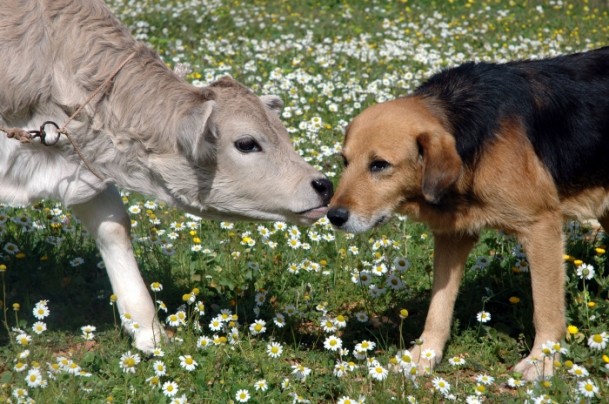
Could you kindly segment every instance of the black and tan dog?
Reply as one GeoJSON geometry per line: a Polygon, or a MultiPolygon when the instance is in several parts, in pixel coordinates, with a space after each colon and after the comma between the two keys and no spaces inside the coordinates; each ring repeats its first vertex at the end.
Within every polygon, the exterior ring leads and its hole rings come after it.
{"type": "Polygon", "coordinates": [[[343,151],[346,166],[327,216],[336,227],[351,232],[362,232],[387,221],[395,210],[427,224],[433,230],[435,246],[433,287],[430,308],[421,338],[424,344],[413,349],[417,358],[423,349],[434,349],[438,362],[450,332],[453,309],[467,256],[483,228],[499,228],[516,234],[527,255],[531,270],[536,337],[530,355],[514,367],[528,379],[552,374],[552,359],[542,357],[542,344],[562,339],[565,329],[565,313],[562,217],[597,218],[605,229],[609,229],[609,46],[598,50],[536,61],[518,61],[504,64],[468,63],[436,74],[409,96],[369,107],[353,120],[347,129],[343,151]]]}

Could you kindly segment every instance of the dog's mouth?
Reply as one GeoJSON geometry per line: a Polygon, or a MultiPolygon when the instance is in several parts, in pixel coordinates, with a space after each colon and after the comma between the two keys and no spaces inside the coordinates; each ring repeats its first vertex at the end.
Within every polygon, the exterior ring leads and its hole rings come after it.
{"type": "Polygon", "coordinates": [[[383,215],[374,223],[373,227],[376,227],[386,223],[390,218],[390,216],[388,215],[383,215]]]}
{"type": "Polygon", "coordinates": [[[328,206],[327,205],[323,205],[317,207],[299,212],[296,212],[297,215],[304,217],[309,219],[316,220],[322,217],[326,214],[328,210],[328,206]]]}

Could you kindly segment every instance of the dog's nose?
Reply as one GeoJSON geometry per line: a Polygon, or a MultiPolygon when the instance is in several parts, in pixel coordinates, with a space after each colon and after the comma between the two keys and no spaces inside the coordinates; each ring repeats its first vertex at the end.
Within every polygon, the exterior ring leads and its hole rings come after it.
{"type": "Polygon", "coordinates": [[[330,209],[327,213],[327,217],[334,226],[339,227],[346,223],[349,218],[349,212],[346,208],[342,207],[336,207],[330,209]]]}
{"type": "Polygon", "coordinates": [[[328,204],[333,195],[333,185],[331,181],[324,177],[324,178],[315,179],[310,183],[315,190],[322,198],[324,205],[328,204]]]}

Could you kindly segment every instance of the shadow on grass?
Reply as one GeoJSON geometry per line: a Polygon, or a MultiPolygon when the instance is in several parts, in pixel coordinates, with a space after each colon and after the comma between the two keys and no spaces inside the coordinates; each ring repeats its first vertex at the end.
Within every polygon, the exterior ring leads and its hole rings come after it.
{"type": "MultiPolygon", "coordinates": [[[[99,258],[93,244],[80,255],[85,262],[77,267],[68,266],[65,259],[48,255],[48,247],[32,245],[26,258],[14,261],[4,276],[9,325],[16,326],[12,304],[18,302],[21,306],[19,313],[20,327],[31,326],[36,320],[32,314],[32,307],[40,300],[48,300],[51,316],[45,320],[49,329],[78,333],[84,324],[93,324],[101,331],[113,328],[116,320],[108,299],[112,292],[105,269],[97,265],[99,258]]],[[[481,342],[494,344],[498,361],[525,352],[527,343],[530,347],[534,332],[531,321],[532,308],[528,273],[513,277],[504,268],[491,266],[483,271],[468,271],[462,284],[455,308],[450,345],[458,346],[460,337],[466,334],[481,342]],[[488,324],[480,325],[476,319],[476,314],[483,309],[491,313],[492,319],[488,324]],[[514,305],[508,301],[511,296],[519,296],[520,302],[514,305]]],[[[376,341],[378,348],[392,350],[402,347],[409,348],[422,332],[429,304],[430,290],[421,290],[417,292],[406,292],[403,298],[389,301],[386,310],[374,317],[366,324],[359,324],[352,313],[346,313],[350,318],[349,324],[342,332],[343,346],[350,348],[365,339],[376,341]],[[403,320],[398,316],[402,307],[408,308],[409,316],[403,320]]],[[[159,281],[164,285],[163,299],[172,312],[183,303],[181,299],[184,289],[179,279],[172,278],[170,265],[168,261],[157,261],[154,267],[147,263],[143,276],[146,282],[159,281]]],[[[310,322],[296,325],[296,333],[286,329],[275,333],[276,340],[309,348],[323,349],[324,336],[317,324],[310,322]]],[[[202,288],[200,297],[205,303],[209,314],[214,315],[218,308],[230,307],[229,298],[213,289],[202,288]]],[[[249,304],[241,304],[237,310],[240,321],[246,327],[249,320],[253,321],[254,296],[256,292],[253,287],[240,292],[239,300],[249,304]]],[[[8,336],[4,327],[0,333],[0,347],[7,344],[8,336]]],[[[274,313],[263,312],[261,317],[270,320],[274,313]]]]}

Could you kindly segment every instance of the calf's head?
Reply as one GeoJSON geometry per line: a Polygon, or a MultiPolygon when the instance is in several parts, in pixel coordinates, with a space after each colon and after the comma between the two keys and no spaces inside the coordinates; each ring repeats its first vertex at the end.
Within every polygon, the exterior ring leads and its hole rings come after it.
{"type": "Polygon", "coordinates": [[[293,149],[287,131],[278,118],[283,102],[276,96],[256,96],[248,89],[230,78],[223,78],[201,91],[203,101],[190,110],[178,129],[177,148],[181,158],[187,160],[188,164],[179,164],[166,159],[155,163],[175,203],[187,211],[206,217],[225,220],[241,220],[246,219],[284,221],[303,224],[309,224],[324,215],[333,192],[332,182],[311,166],[293,149]]]}
{"type": "Polygon", "coordinates": [[[367,108],[351,122],[347,129],[342,153],[345,161],[345,168],[330,206],[328,217],[332,224],[340,229],[351,232],[361,232],[386,222],[396,210],[411,214],[411,206],[423,204],[436,205],[459,178],[462,171],[462,162],[456,150],[454,137],[446,131],[440,120],[434,115],[424,101],[415,97],[407,97],[379,104],[367,108]]]}

